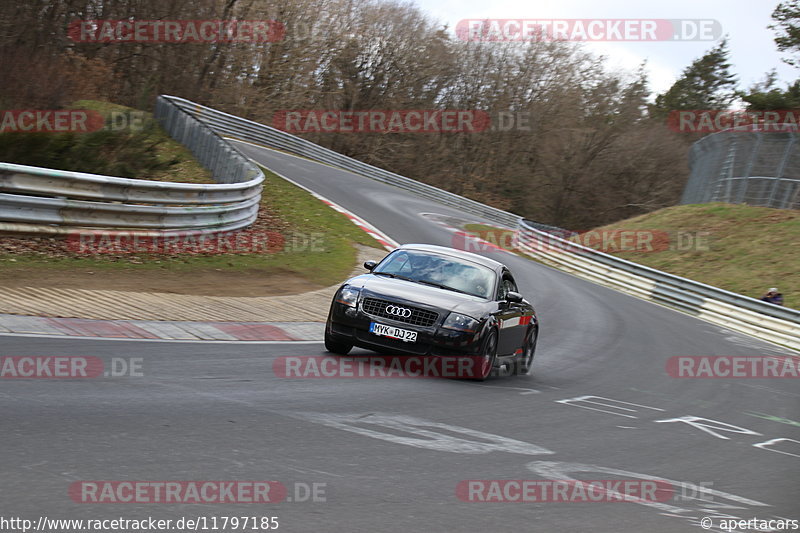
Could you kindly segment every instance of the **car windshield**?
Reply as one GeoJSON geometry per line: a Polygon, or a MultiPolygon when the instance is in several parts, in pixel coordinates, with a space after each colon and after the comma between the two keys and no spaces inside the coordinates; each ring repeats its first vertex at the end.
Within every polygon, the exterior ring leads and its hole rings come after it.
{"type": "Polygon", "coordinates": [[[373,270],[373,274],[387,275],[439,287],[447,290],[451,290],[489,299],[495,284],[496,277],[494,271],[484,266],[454,257],[435,254],[412,250],[399,250],[392,253],[373,270]]]}

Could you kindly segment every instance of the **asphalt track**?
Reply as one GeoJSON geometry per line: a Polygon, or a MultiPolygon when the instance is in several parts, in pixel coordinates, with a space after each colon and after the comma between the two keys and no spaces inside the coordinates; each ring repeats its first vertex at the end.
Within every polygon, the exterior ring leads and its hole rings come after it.
{"type": "MultiPolygon", "coordinates": [[[[516,274],[522,293],[534,302],[543,325],[532,376],[501,377],[481,384],[447,379],[309,379],[276,377],[272,364],[281,356],[325,356],[322,344],[149,342],[0,336],[0,356],[78,355],[140,362],[140,376],[64,380],[0,379],[0,516],[64,518],[171,518],[207,516],[278,516],[281,531],[505,531],[632,532],[703,531],[698,522],[712,516],[714,532],[724,517],[800,520],[800,393],[793,379],[675,379],[664,370],[669,357],[685,355],[766,356],[792,353],[646,301],[641,301],[504,252],[497,252],[516,274]],[[74,502],[67,493],[71,483],[83,480],[277,480],[289,489],[289,501],[266,504],[95,504],[74,502]],[[566,476],[587,480],[661,478],[672,481],[676,492],[661,505],[629,502],[465,502],[456,497],[456,486],[463,480],[543,480],[566,476]],[[312,501],[299,501],[314,482],[325,492],[312,501]],[[698,498],[694,490],[700,485],[714,490],[698,498]]],[[[252,158],[354,212],[400,242],[452,243],[452,233],[420,213],[473,218],[397,189],[329,167],[260,148],[242,146],[252,158]]]]}

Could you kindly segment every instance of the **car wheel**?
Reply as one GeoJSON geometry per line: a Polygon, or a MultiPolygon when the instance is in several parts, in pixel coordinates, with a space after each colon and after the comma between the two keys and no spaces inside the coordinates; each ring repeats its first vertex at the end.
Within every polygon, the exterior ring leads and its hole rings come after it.
{"type": "Polygon", "coordinates": [[[347,355],[353,347],[353,344],[348,342],[335,339],[330,333],[326,327],[324,338],[324,344],[327,351],[333,353],[340,355],[347,355]]]}
{"type": "Polygon", "coordinates": [[[538,337],[538,330],[533,330],[524,344],[522,353],[519,360],[519,375],[526,375],[530,373],[532,368],[538,337]]]}
{"type": "Polygon", "coordinates": [[[481,355],[478,361],[477,369],[478,375],[474,378],[478,381],[484,381],[490,377],[494,367],[497,357],[497,334],[496,330],[491,330],[485,339],[481,355]]]}

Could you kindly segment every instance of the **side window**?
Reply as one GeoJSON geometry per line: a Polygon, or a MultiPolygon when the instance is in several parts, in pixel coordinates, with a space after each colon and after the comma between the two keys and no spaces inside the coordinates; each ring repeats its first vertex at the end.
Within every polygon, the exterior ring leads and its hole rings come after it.
{"type": "Polygon", "coordinates": [[[498,294],[498,300],[504,300],[509,292],[518,292],[516,285],[513,280],[509,275],[504,275],[500,283],[498,294]]]}
{"type": "Polygon", "coordinates": [[[519,292],[519,291],[513,279],[509,276],[507,280],[508,286],[508,292],[519,292]]]}
{"type": "Polygon", "coordinates": [[[386,264],[381,267],[380,271],[393,274],[397,274],[406,271],[410,270],[410,263],[408,254],[404,252],[396,253],[390,258],[386,264]]]}

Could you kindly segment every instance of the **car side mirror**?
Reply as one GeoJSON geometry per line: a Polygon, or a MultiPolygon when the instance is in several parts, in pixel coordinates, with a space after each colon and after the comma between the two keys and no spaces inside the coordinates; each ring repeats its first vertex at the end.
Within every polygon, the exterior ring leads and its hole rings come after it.
{"type": "Polygon", "coordinates": [[[505,301],[512,303],[520,303],[524,300],[521,294],[516,292],[510,291],[506,294],[505,301]]]}
{"type": "Polygon", "coordinates": [[[366,261],[363,265],[365,269],[371,271],[376,267],[378,263],[375,261],[369,260],[371,261],[366,261]]]}

